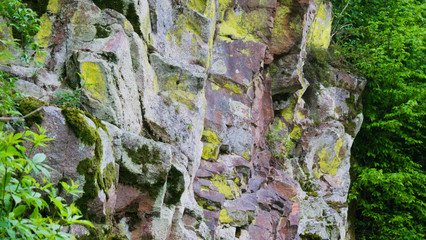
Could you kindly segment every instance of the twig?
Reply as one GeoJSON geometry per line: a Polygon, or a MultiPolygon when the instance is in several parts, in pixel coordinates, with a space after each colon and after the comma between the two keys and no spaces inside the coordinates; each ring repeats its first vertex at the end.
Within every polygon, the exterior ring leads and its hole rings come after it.
{"type": "Polygon", "coordinates": [[[31,112],[24,116],[18,117],[0,117],[0,121],[2,122],[15,121],[19,120],[24,119],[34,114],[39,111],[45,106],[47,105],[45,103],[44,105],[31,112]]]}

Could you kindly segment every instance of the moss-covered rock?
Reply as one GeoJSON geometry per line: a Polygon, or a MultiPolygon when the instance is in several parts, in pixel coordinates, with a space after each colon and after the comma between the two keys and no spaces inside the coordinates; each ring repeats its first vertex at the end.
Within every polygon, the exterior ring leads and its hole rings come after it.
{"type": "Polygon", "coordinates": [[[145,144],[138,148],[134,150],[135,149],[126,148],[126,150],[128,155],[135,164],[140,164],[155,163],[160,161],[160,151],[157,149],[153,149],[151,150],[149,146],[145,144]]]}
{"type": "MultiPolygon", "coordinates": [[[[35,98],[31,97],[22,100],[19,105],[19,110],[24,116],[45,105],[47,105],[47,103],[41,101],[35,98]]],[[[25,117],[25,122],[28,127],[30,127],[35,123],[40,125],[43,121],[43,115],[41,111],[39,111],[35,113],[26,118],[25,117]]]]}
{"type": "Polygon", "coordinates": [[[330,86],[330,74],[329,72],[330,68],[328,63],[329,61],[329,57],[328,53],[326,49],[312,47],[308,53],[303,71],[306,79],[310,82],[315,84],[316,83],[321,83],[327,87],[330,86]]]}
{"type": "Polygon", "coordinates": [[[178,170],[175,166],[172,166],[168,173],[167,180],[166,194],[165,196],[164,203],[168,205],[173,205],[179,202],[182,195],[185,189],[185,187],[184,176],[182,172],[178,170]]]}
{"type": "Polygon", "coordinates": [[[62,110],[62,114],[63,114],[66,120],[66,122],[70,127],[79,139],[85,144],[90,146],[94,145],[98,138],[99,139],[100,139],[99,135],[96,130],[90,126],[84,118],[84,115],[81,110],[70,108],[63,108],[62,110]]]}
{"type": "Polygon", "coordinates": [[[108,191],[116,180],[116,172],[114,164],[111,161],[101,172],[101,163],[103,154],[102,140],[97,129],[101,128],[107,133],[106,128],[102,122],[87,113],[77,109],[67,108],[63,108],[62,113],[65,118],[67,124],[81,141],[84,144],[90,146],[94,146],[94,155],[92,158],[88,158],[80,162],[77,168],[78,174],[85,176],[85,183],[83,187],[84,193],[82,197],[77,200],[77,204],[85,215],[86,213],[90,218],[90,214],[88,211],[88,205],[91,200],[97,198],[99,190],[104,190],[104,191],[108,199],[108,191]],[[85,118],[85,116],[92,120],[96,127],[91,127],[85,118]]]}
{"type": "Polygon", "coordinates": [[[322,239],[318,234],[312,233],[307,233],[303,234],[300,234],[300,238],[303,240],[322,240],[322,239]]]}
{"type": "Polygon", "coordinates": [[[142,36],[142,34],[140,26],[140,20],[135,7],[135,3],[131,1],[119,0],[121,1],[109,0],[94,0],[93,2],[101,9],[105,9],[107,8],[112,9],[118,12],[123,14],[129,21],[132,24],[135,31],[137,33],[142,36]]]}

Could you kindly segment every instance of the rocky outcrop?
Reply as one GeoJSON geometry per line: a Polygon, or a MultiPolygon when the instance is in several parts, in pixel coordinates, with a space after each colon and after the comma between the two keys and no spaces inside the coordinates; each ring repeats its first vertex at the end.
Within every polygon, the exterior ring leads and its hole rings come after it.
{"type": "MultiPolygon", "coordinates": [[[[227,239],[348,239],[348,216],[347,197],[349,186],[350,148],[362,121],[360,96],[366,82],[331,64],[327,50],[330,40],[332,10],[330,2],[318,0],[122,0],[118,1],[82,0],[27,1],[37,6],[44,24],[36,37],[46,53],[34,55],[42,66],[29,66],[17,61],[2,62],[1,68],[20,77],[19,90],[45,101],[59,91],[81,91],[81,111],[51,106],[43,107],[41,124],[47,127],[49,136],[56,139],[47,151],[48,163],[58,170],[53,180],[72,179],[80,184],[85,193],[74,201],[97,226],[98,231],[74,231],[83,239],[227,239]]],[[[2,29],[3,36],[11,36],[7,29],[2,29]]]]}

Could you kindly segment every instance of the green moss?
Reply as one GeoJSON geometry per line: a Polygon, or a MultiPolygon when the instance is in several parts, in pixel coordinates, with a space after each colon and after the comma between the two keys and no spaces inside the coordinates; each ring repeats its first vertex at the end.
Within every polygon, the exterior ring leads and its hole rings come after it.
{"type": "Polygon", "coordinates": [[[129,149],[127,147],[126,151],[128,155],[134,163],[139,164],[155,163],[160,161],[160,150],[156,149],[151,150],[148,145],[143,145],[142,147],[135,149],[137,150],[129,149]]]}
{"type": "Polygon", "coordinates": [[[104,189],[108,199],[108,191],[115,179],[115,168],[112,163],[103,170],[107,172],[102,177],[101,170],[101,162],[103,154],[102,141],[97,129],[101,126],[107,133],[105,126],[98,120],[89,114],[77,109],[67,108],[63,108],[62,113],[65,118],[66,122],[72,130],[81,141],[83,143],[90,146],[95,146],[93,158],[88,158],[80,162],[77,168],[78,173],[85,177],[85,183],[83,187],[84,193],[82,197],[77,200],[77,204],[83,213],[89,217],[92,218],[87,211],[88,209],[88,202],[93,199],[96,198],[100,189],[104,189]],[[83,116],[88,116],[97,125],[96,129],[90,126],[83,116]]]}
{"type": "Polygon", "coordinates": [[[334,201],[327,201],[327,203],[328,205],[339,213],[341,213],[341,210],[339,209],[346,207],[348,207],[348,204],[347,203],[343,203],[334,201]]]}
{"type": "Polygon", "coordinates": [[[308,196],[310,196],[317,197],[318,195],[317,190],[318,190],[316,185],[313,182],[311,178],[307,175],[306,179],[301,179],[300,178],[299,183],[303,191],[305,191],[308,196]]]}
{"type": "Polygon", "coordinates": [[[79,139],[85,144],[90,146],[94,145],[98,137],[99,138],[100,138],[98,132],[87,123],[83,116],[85,115],[81,110],[70,108],[63,108],[62,110],[62,114],[63,114],[66,120],[66,122],[70,127],[79,139]]]}
{"type": "Polygon", "coordinates": [[[132,2],[130,2],[128,6],[127,12],[126,13],[126,17],[133,26],[135,30],[135,32],[142,36],[142,35],[139,18],[138,14],[136,13],[135,4],[132,2]]]}
{"type": "Polygon", "coordinates": [[[111,188],[111,187],[116,180],[116,169],[114,163],[111,162],[107,164],[107,165],[103,170],[103,178],[104,188],[106,191],[111,188]]]}
{"type": "Polygon", "coordinates": [[[275,77],[279,70],[279,67],[273,62],[269,65],[268,72],[268,73],[271,78],[275,78],[275,77]]]}
{"type": "MultiPolygon", "coordinates": [[[[19,107],[19,111],[24,115],[26,115],[37,109],[42,106],[47,104],[35,98],[31,97],[27,98],[26,98],[20,102],[19,107]]],[[[43,121],[43,115],[41,111],[39,111],[24,119],[26,120],[25,121],[25,122],[28,127],[30,127],[35,123],[40,125],[43,121]]]]}
{"type": "Polygon", "coordinates": [[[106,227],[105,226],[104,224],[95,224],[95,228],[86,228],[88,229],[90,234],[81,237],[77,237],[77,240],[128,240],[128,239],[125,234],[118,229],[110,226],[106,227]]]}
{"type": "Polygon", "coordinates": [[[154,183],[149,183],[140,178],[140,176],[130,171],[129,171],[126,167],[122,166],[119,169],[119,182],[124,184],[126,185],[133,186],[142,192],[147,193],[149,194],[152,199],[155,199],[158,195],[161,189],[166,181],[167,177],[167,171],[166,173],[163,169],[159,174],[159,178],[155,180],[157,181],[154,183]]]}
{"type": "Polygon", "coordinates": [[[196,202],[197,202],[201,209],[206,209],[212,211],[218,211],[220,208],[220,203],[213,202],[209,200],[199,197],[195,196],[196,202]]]}
{"type": "Polygon", "coordinates": [[[318,234],[314,233],[307,233],[303,234],[300,234],[300,238],[303,240],[322,240],[322,239],[318,234]]]}
{"type": "Polygon", "coordinates": [[[133,26],[135,30],[135,32],[139,34],[139,35],[143,35],[140,29],[140,24],[139,17],[136,12],[135,6],[133,2],[129,2],[122,0],[118,1],[114,0],[93,0],[94,3],[102,10],[107,8],[115,10],[120,13],[122,13],[126,18],[133,26]]]}
{"type": "Polygon", "coordinates": [[[168,205],[173,205],[179,202],[182,195],[185,189],[184,180],[184,175],[178,169],[173,166],[172,166],[168,173],[167,180],[166,194],[165,196],[164,203],[168,205]]]}
{"type": "Polygon", "coordinates": [[[327,87],[331,85],[330,80],[330,75],[329,70],[330,68],[328,62],[330,61],[329,56],[327,50],[320,48],[316,48],[312,47],[308,53],[307,57],[303,71],[306,79],[311,82],[318,83],[323,83],[327,87]]]}
{"type": "Polygon", "coordinates": [[[99,187],[96,180],[99,173],[99,166],[95,165],[93,159],[87,158],[79,163],[77,169],[78,173],[85,177],[85,183],[83,187],[84,194],[76,202],[77,205],[82,212],[86,217],[93,218],[88,212],[88,205],[89,201],[97,197],[98,195],[99,187]]]}
{"type": "Polygon", "coordinates": [[[96,25],[95,23],[96,31],[96,38],[105,38],[109,37],[109,36],[111,33],[111,28],[108,26],[104,26],[98,23],[96,25]]]}

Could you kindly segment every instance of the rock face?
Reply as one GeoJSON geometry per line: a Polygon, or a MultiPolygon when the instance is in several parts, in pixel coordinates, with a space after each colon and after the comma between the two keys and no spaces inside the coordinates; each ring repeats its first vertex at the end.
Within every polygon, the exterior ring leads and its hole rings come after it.
{"type": "MultiPolygon", "coordinates": [[[[83,239],[197,239],[349,239],[347,195],[350,183],[349,169],[351,145],[362,121],[360,96],[366,82],[329,64],[327,50],[330,40],[332,9],[330,2],[317,0],[50,0],[46,1],[27,1],[32,6],[41,5],[37,9],[44,23],[36,37],[47,54],[34,56],[43,66],[29,66],[19,62],[2,62],[1,68],[20,77],[18,88],[28,95],[47,100],[57,91],[81,89],[81,111],[50,106],[42,109],[42,123],[55,140],[47,151],[50,166],[59,170],[53,180],[72,179],[80,183],[85,193],[77,199],[72,199],[99,228],[95,231],[75,231],[83,239]]],[[[2,35],[11,35],[5,27],[2,35]]]]}

